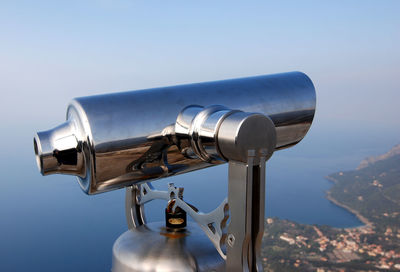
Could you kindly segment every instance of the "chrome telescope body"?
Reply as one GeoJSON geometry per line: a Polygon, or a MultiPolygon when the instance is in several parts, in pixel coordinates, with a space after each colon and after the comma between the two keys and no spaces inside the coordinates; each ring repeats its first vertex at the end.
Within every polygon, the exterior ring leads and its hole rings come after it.
{"type": "MultiPolygon", "coordinates": [[[[250,118],[246,113],[256,113],[269,117],[275,127],[274,136],[276,140],[273,147],[265,147],[271,152],[297,144],[305,136],[311,125],[315,111],[316,98],[313,84],[307,76],[299,71],[279,74],[193,84],[76,98],[68,105],[66,122],[51,130],[39,132],[34,136],[34,148],[39,169],[43,175],[56,174],[69,174],[77,176],[82,189],[89,194],[94,194],[200,169],[227,162],[226,156],[241,161],[241,154],[232,154],[233,150],[229,150],[224,143],[238,139],[229,139],[229,127],[223,128],[231,121],[240,122],[250,118]],[[228,133],[223,136],[224,128],[228,133]]],[[[252,122],[257,123],[257,116],[251,115],[252,122]]],[[[256,141],[257,135],[246,135],[242,137],[253,137],[256,141]]]]}

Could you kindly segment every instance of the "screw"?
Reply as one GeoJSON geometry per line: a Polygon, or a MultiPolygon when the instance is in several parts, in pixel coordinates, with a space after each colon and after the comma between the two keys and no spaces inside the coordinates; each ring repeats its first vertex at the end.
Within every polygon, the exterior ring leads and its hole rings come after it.
{"type": "Polygon", "coordinates": [[[233,247],[234,246],[235,238],[233,234],[229,234],[227,238],[227,242],[230,247],[233,247]]]}

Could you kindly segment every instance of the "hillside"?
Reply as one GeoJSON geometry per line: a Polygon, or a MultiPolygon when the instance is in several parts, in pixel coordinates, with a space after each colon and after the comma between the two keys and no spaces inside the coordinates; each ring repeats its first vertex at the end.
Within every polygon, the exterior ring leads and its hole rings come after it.
{"type": "Polygon", "coordinates": [[[357,170],[367,167],[372,164],[373,164],[378,161],[387,159],[396,155],[400,155],[400,144],[399,144],[394,147],[388,152],[384,154],[377,156],[372,156],[367,158],[363,160],[357,168],[357,170]]]}
{"type": "Polygon", "coordinates": [[[356,214],[366,225],[357,228],[339,229],[327,226],[307,225],[276,218],[267,219],[263,244],[263,260],[266,271],[400,271],[400,152],[400,144],[387,153],[377,157],[371,157],[363,161],[357,170],[331,174],[327,178],[334,182],[326,197],[336,204],[343,207],[356,214]]]}
{"type": "Polygon", "coordinates": [[[361,215],[373,223],[376,228],[386,229],[388,226],[397,231],[400,227],[400,154],[396,154],[383,159],[378,160],[358,170],[336,173],[327,177],[335,183],[329,191],[329,196],[348,207],[356,211],[361,215]]]}

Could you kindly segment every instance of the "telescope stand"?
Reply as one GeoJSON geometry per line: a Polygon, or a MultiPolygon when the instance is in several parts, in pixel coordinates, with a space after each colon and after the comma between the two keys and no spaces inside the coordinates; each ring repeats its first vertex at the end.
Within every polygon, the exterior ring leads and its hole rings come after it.
{"type": "MultiPolygon", "coordinates": [[[[183,200],[183,188],[176,188],[173,184],[169,184],[168,191],[156,191],[149,182],[128,188],[126,198],[126,213],[129,229],[137,229],[146,224],[143,205],[148,202],[155,199],[163,199],[168,201],[166,212],[166,226],[169,231],[185,230],[186,222],[186,215],[190,215],[208,237],[221,257],[225,260],[225,270],[235,272],[263,272],[260,254],[264,228],[265,200],[265,163],[271,157],[276,145],[276,133],[274,124],[270,118],[261,114],[240,112],[220,106],[212,106],[205,108],[197,106],[191,106],[184,109],[178,116],[174,131],[170,138],[173,142],[188,154],[192,153],[204,161],[210,163],[216,162],[219,158],[229,162],[228,179],[228,197],[212,212],[205,214],[200,212],[194,207],[183,200]],[[170,218],[180,223],[182,228],[172,224],[170,218]]],[[[162,160],[167,164],[169,160],[162,160]]]]}
{"type": "Polygon", "coordinates": [[[229,172],[228,201],[230,213],[230,222],[228,227],[226,269],[228,271],[240,271],[259,272],[263,271],[261,260],[261,246],[264,229],[265,199],[265,156],[260,156],[259,164],[255,165],[255,152],[250,150],[247,164],[239,162],[229,162],[229,172]]]}
{"type": "MultiPolygon", "coordinates": [[[[176,206],[188,213],[199,225],[214,245],[220,254],[226,261],[226,271],[241,272],[239,271],[254,272],[259,272],[263,271],[261,260],[261,246],[264,228],[265,178],[265,169],[266,155],[261,151],[259,155],[253,150],[249,150],[247,163],[233,161],[229,162],[229,170],[228,199],[225,199],[218,208],[207,214],[201,213],[173,194],[176,201],[176,206]]],[[[126,193],[126,215],[129,228],[134,229],[146,224],[144,212],[144,204],[154,199],[163,199],[167,201],[171,200],[171,192],[177,192],[177,188],[170,184],[169,191],[162,191],[154,190],[149,182],[144,184],[128,187],[126,193]]]]}

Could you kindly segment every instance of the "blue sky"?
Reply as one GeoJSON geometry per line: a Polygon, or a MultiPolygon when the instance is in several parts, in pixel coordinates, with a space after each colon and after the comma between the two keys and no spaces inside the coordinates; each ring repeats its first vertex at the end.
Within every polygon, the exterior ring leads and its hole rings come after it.
{"type": "Polygon", "coordinates": [[[400,1],[191,1],[102,1],[0,1],[0,87],[2,98],[0,102],[0,120],[5,127],[14,128],[22,125],[38,129],[47,129],[63,120],[68,101],[73,97],[93,94],[230,78],[299,70],[308,74],[316,85],[318,102],[317,120],[322,123],[337,122],[383,123],[390,126],[399,124],[400,58],[400,1]]]}

